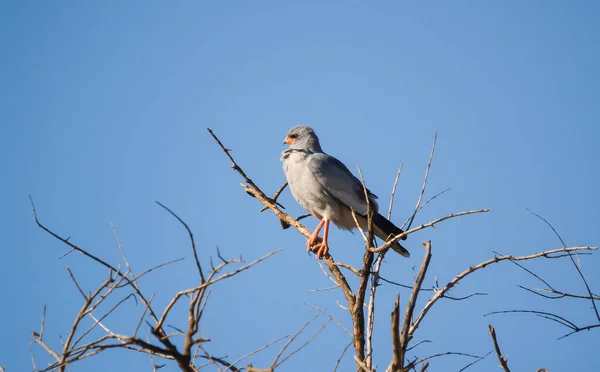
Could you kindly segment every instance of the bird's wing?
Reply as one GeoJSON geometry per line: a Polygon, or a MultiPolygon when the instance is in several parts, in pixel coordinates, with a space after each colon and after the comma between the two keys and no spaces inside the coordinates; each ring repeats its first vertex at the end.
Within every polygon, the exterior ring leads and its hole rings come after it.
{"type": "MultiPolygon", "coordinates": [[[[357,213],[364,216],[367,212],[367,205],[364,194],[364,190],[361,181],[353,175],[347,167],[339,160],[325,153],[316,153],[311,155],[308,164],[316,179],[324,188],[326,195],[338,200],[347,206],[354,209],[357,213]]],[[[376,213],[378,209],[378,203],[374,200],[378,197],[367,189],[372,209],[376,213]]]]}

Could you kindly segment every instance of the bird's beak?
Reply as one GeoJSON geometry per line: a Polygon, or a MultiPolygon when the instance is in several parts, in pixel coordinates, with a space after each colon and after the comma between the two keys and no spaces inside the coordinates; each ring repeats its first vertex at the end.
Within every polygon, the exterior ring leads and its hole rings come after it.
{"type": "Polygon", "coordinates": [[[296,140],[288,136],[284,139],[284,144],[288,144],[290,145],[294,143],[295,141],[296,140]]]}

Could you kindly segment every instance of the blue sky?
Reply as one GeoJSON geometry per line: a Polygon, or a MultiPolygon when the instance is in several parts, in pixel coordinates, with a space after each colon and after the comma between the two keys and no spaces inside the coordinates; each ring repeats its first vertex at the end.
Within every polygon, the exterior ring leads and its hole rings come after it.
{"type": "MultiPolygon", "coordinates": [[[[285,181],[279,158],[286,130],[299,123],[314,126],[325,149],[352,168],[358,160],[370,187],[386,206],[397,167],[404,163],[392,220],[400,224],[416,203],[434,132],[440,133],[427,196],[453,188],[418,215],[417,224],[467,209],[491,208],[490,214],[449,221],[409,237],[410,260],[389,256],[381,274],[388,279],[408,283],[422,257],[421,241],[432,239],[433,260],[426,286],[447,281],[463,269],[493,256],[493,252],[525,254],[561,246],[550,230],[525,210],[526,206],[550,220],[569,245],[599,244],[598,153],[600,106],[599,4],[595,2],[528,1],[431,3],[334,1],[276,2],[60,2],[3,2],[0,6],[0,158],[3,232],[2,329],[0,364],[12,372],[31,369],[29,346],[31,330],[38,330],[43,304],[47,304],[46,340],[58,348],[82,302],[64,267],[69,265],[84,287],[91,290],[107,273],[76,253],[58,260],[67,249],[35,226],[27,195],[33,195],[41,220],[57,232],[117,266],[120,256],[108,219],[113,223],[135,271],[183,256],[187,259],[143,280],[142,288],[157,295],[155,305],[161,310],[176,291],[195,285],[197,279],[185,230],[153,202],[158,199],[183,217],[195,232],[204,262],[219,248],[224,255],[252,260],[280,247],[285,250],[258,267],[216,287],[203,326],[210,352],[234,359],[298,328],[315,313],[304,302],[326,308],[348,325],[350,320],[335,304],[344,299],[340,291],[308,292],[331,285],[313,258],[304,253],[304,238],[293,230],[282,231],[276,218],[241,190],[238,176],[205,130],[212,127],[253,180],[271,194],[285,181]]],[[[482,290],[490,295],[461,302],[439,302],[416,335],[435,342],[415,349],[419,357],[450,350],[482,355],[493,349],[486,325],[493,322],[513,370],[598,370],[597,349],[600,331],[587,332],[556,341],[567,330],[542,318],[514,315],[483,317],[484,312],[525,307],[556,312],[583,326],[595,320],[588,302],[542,300],[520,290],[516,284],[538,285],[512,264],[504,264],[479,273],[453,291],[456,296],[482,290]]],[[[308,364],[329,371],[349,339],[333,322],[318,339],[284,365],[283,371],[302,371],[308,364]]],[[[384,284],[379,293],[375,360],[383,368],[390,360],[389,314],[398,288],[384,284]]],[[[74,370],[150,370],[151,364],[146,356],[116,351],[75,366],[74,370]]],[[[566,290],[581,293],[584,289],[568,262],[540,261],[529,266],[566,290]]],[[[329,239],[335,259],[357,264],[362,256],[361,236],[333,229],[329,239]]],[[[129,303],[106,323],[125,334],[142,307],[129,303]]],[[[599,255],[583,258],[583,270],[593,288],[600,290],[599,255]]],[[[452,355],[432,361],[432,370],[458,370],[471,360],[452,355]]],[[[294,216],[304,213],[286,190],[281,201],[294,216]]],[[[267,367],[278,347],[256,355],[254,366],[267,367]]],[[[491,356],[469,370],[492,370],[498,363],[491,356]]],[[[39,366],[48,360],[41,349],[34,348],[39,366]]],[[[344,358],[342,371],[354,368],[350,357],[344,358]]],[[[319,318],[309,330],[313,333],[325,320],[319,318]]]]}

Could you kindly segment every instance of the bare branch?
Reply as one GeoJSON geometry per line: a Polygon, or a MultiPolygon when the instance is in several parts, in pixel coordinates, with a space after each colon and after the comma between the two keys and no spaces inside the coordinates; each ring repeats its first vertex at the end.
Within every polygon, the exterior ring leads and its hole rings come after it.
{"type": "Polygon", "coordinates": [[[39,338],[42,339],[44,334],[45,326],[46,310],[46,306],[44,303],[43,312],[43,313],[41,321],[41,325],[40,329],[39,338]]]}
{"type": "Polygon", "coordinates": [[[322,309],[310,304],[304,303],[304,305],[308,306],[316,310],[330,318],[333,321],[340,326],[349,336],[353,336],[352,335],[349,330],[345,328],[341,322],[326,311],[327,310],[322,309]]]}
{"type": "Polygon", "coordinates": [[[278,338],[251,352],[246,354],[230,364],[232,365],[223,371],[226,372],[230,371],[232,367],[251,356],[256,354],[263,350],[280,341],[284,339],[289,337],[289,335],[287,335],[278,338]]]}
{"type": "Polygon", "coordinates": [[[99,319],[95,319],[91,312],[91,308],[89,311],[86,311],[87,315],[88,315],[94,319],[95,321],[86,331],[82,333],[79,337],[73,344],[73,346],[75,346],[88,334],[99,324],[101,325],[103,320],[107,317],[123,303],[134,295],[135,294],[131,293],[125,297],[118,302],[107,312],[99,319]]]}
{"type": "Polygon", "coordinates": [[[66,268],[69,274],[69,275],[74,283],[79,292],[85,300],[86,299],[88,298],[81,288],[74,276],[70,268],[67,266],[66,268]]]}
{"type": "Polygon", "coordinates": [[[61,357],[46,344],[36,332],[32,332],[33,339],[34,341],[45,349],[47,353],[53,357],[57,362],[60,362],[61,358],[61,357]]]}
{"type": "MultiPolygon", "coordinates": [[[[389,280],[381,276],[379,276],[379,279],[385,282],[402,288],[409,289],[413,290],[413,286],[409,285],[403,284],[389,280]]],[[[420,291],[425,292],[432,292],[435,290],[432,288],[421,288],[420,291]]]]}
{"type": "Polygon", "coordinates": [[[534,259],[541,257],[550,258],[554,258],[553,254],[568,252],[591,250],[596,250],[596,247],[572,247],[570,248],[562,248],[546,251],[524,256],[511,256],[513,255],[498,256],[471,267],[460,273],[446,284],[443,288],[438,289],[432,297],[428,301],[410,328],[410,332],[411,336],[416,330],[425,316],[434,304],[461,280],[473,273],[489,265],[497,263],[505,260],[522,261],[534,259]]]}
{"type": "Polygon", "coordinates": [[[318,331],[309,339],[304,343],[289,354],[279,362],[276,366],[275,366],[271,368],[275,368],[277,367],[283,363],[295,354],[301,350],[309,344],[322,332],[329,322],[330,321],[328,321],[320,327],[318,331]]]}
{"type": "Polygon", "coordinates": [[[462,372],[466,370],[468,368],[484,359],[492,353],[491,351],[489,352],[483,356],[479,358],[478,359],[473,361],[465,366],[466,367],[461,368],[458,372],[462,372]]]}
{"type": "Polygon", "coordinates": [[[400,176],[402,171],[403,165],[403,163],[401,163],[399,168],[396,174],[391,193],[389,206],[388,210],[388,214],[387,216],[388,220],[390,220],[392,215],[393,207],[397,185],[400,176]]]}
{"type": "Polygon", "coordinates": [[[205,279],[201,265],[198,256],[196,247],[193,233],[185,221],[182,219],[170,209],[161,203],[157,201],[154,202],[160,206],[168,212],[174,217],[184,226],[188,233],[191,243],[194,257],[196,264],[202,283],[204,283],[205,279]]]}
{"type": "MultiPolygon", "coordinates": [[[[377,288],[379,284],[380,275],[379,275],[382,263],[387,251],[380,252],[375,260],[374,268],[372,272],[370,289],[369,302],[367,308],[367,324],[366,331],[367,335],[366,340],[366,361],[368,366],[372,366],[373,354],[373,348],[372,339],[375,320],[375,301],[377,288]]],[[[391,209],[388,213],[388,220],[391,215],[391,209]]]]}
{"type": "Polygon", "coordinates": [[[370,248],[370,251],[374,253],[380,252],[384,250],[389,248],[394,242],[417,231],[430,227],[434,227],[436,224],[446,220],[467,215],[480,213],[484,213],[489,212],[489,209],[482,209],[478,210],[474,210],[456,213],[454,213],[430,222],[408,230],[398,234],[387,240],[385,244],[377,248],[373,247],[370,248]]]}
{"type": "MultiPolygon", "coordinates": [[[[363,258],[363,263],[359,278],[359,285],[356,292],[356,299],[354,305],[350,307],[353,324],[354,337],[353,335],[356,358],[363,362],[368,369],[371,369],[371,358],[365,358],[365,330],[364,307],[364,303],[366,295],[366,291],[369,283],[371,269],[374,259],[374,255],[368,248],[373,244],[374,238],[372,217],[374,212],[373,212],[369,196],[369,192],[366,185],[362,171],[358,163],[356,163],[362,186],[364,195],[367,205],[367,211],[366,215],[367,221],[367,236],[362,234],[365,241],[365,252],[363,258]]],[[[352,210],[353,219],[357,222],[354,210],[352,210]]],[[[362,233],[362,227],[359,226],[359,229],[362,233]]]]}
{"type": "Polygon", "coordinates": [[[351,209],[351,213],[357,229],[361,235],[366,245],[370,245],[369,242],[368,238],[358,220],[358,218],[354,209],[352,207],[351,209]]]}
{"type": "MultiPolygon", "coordinates": [[[[30,356],[32,364],[33,370],[33,372],[38,372],[38,369],[35,360],[35,356],[33,352],[33,342],[34,341],[30,340],[29,345],[30,356]]],[[[6,370],[4,367],[0,366],[0,372],[6,372],[6,370]]]]}
{"type": "Polygon", "coordinates": [[[422,362],[433,359],[438,357],[445,356],[453,355],[460,356],[464,356],[479,359],[484,358],[479,356],[466,353],[449,351],[445,352],[436,354],[420,359],[420,362],[422,362]]]}
{"type": "MultiPolygon", "coordinates": [[[[569,253],[569,257],[572,263],[585,286],[592,304],[596,317],[596,318],[600,323],[600,314],[595,302],[595,299],[587,281],[580,268],[580,266],[575,261],[570,251],[569,253]]],[[[552,230],[560,241],[564,248],[567,248],[566,244],[560,235],[550,222],[538,214],[537,214],[528,208],[526,209],[546,223],[552,230]]],[[[579,253],[576,250],[575,254],[579,253]]]]}
{"type": "Polygon", "coordinates": [[[283,362],[279,362],[279,360],[284,352],[303,330],[319,316],[320,314],[317,313],[301,327],[298,330],[286,343],[280,350],[270,367],[272,369],[276,368],[276,367],[282,363],[283,362]]]}
{"type": "MultiPolygon", "coordinates": [[[[321,270],[326,277],[336,286],[338,287],[340,286],[336,279],[332,277],[329,273],[326,272],[321,261],[315,255],[316,260],[319,265],[321,270]]],[[[337,263],[333,263],[336,265],[337,267],[337,263]]]]}
{"type": "MultiPolygon", "coordinates": [[[[283,209],[285,209],[285,207],[279,203],[277,201],[278,198],[283,191],[288,185],[288,184],[287,180],[276,192],[271,201],[283,209]]],[[[269,208],[265,206],[259,211],[262,212],[268,209],[269,208]]]]}
{"type": "Polygon", "coordinates": [[[213,271],[205,282],[199,286],[186,290],[178,292],[167,306],[160,319],[156,323],[155,329],[161,328],[168,314],[172,308],[179,299],[182,296],[190,294],[214,284],[220,281],[231,277],[257,264],[282,250],[281,247],[244,266],[232,272],[224,274],[214,280],[213,277],[226,265],[233,262],[239,262],[239,260],[231,260],[223,263],[213,270],[213,271]]]}
{"type": "MultiPolygon", "coordinates": [[[[58,240],[69,246],[73,250],[78,252],[107,268],[112,270],[114,272],[119,276],[123,277],[124,274],[120,273],[118,269],[109,264],[103,260],[91,254],[74,244],[69,241],[69,238],[63,238],[48,228],[39,221],[35,205],[31,196],[29,196],[36,224],[43,230],[58,240]]],[[[147,300],[140,290],[138,286],[128,278],[124,278],[131,286],[135,291],[138,298],[140,298],[143,303],[148,309],[149,313],[156,322],[158,319],[152,308],[148,307],[149,305],[147,300]]]]}
{"type": "Polygon", "coordinates": [[[61,355],[60,363],[63,364],[63,367],[60,368],[61,372],[65,370],[64,369],[64,364],[69,356],[70,353],[71,343],[76,332],[80,322],[87,313],[88,309],[92,304],[92,301],[107,287],[113,282],[112,273],[111,269],[111,275],[96,291],[85,298],[84,305],[82,306],[73,323],[62,350],[61,355]]]}
{"type": "Polygon", "coordinates": [[[388,366],[388,371],[399,371],[403,368],[402,361],[402,348],[400,336],[399,308],[400,298],[399,292],[396,297],[396,301],[393,310],[391,314],[391,327],[392,333],[393,353],[392,360],[389,367],[388,366]]]}
{"type": "Polygon", "coordinates": [[[358,367],[363,371],[367,372],[371,372],[370,368],[361,360],[360,359],[359,357],[355,355],[354,358],[356,362],[358,367]]]}
{"type": "Polygon", "coordinates": [[[112,222],[108,217],[107,219],[108,221],[116,241],[121,254],[124,262],[127,268],[131,273],[133,271],[132,270],[125,254],[124,250],[117,233],[116,228],[112,222]]]}
{"type": "Polygon", "coordinates": [[[428,343],[432,343],[432,341],[430,340],[423,340],[416,343],[410,347],[407,348],[406,351],[409,351],[414,349],[420,345],[423,344],[428,343]]]}
{"type": "Polygon", "coordinates": [[[420,270],[415,281],[411,295],[407,304],[400,334],[400,348],[399,359],[400,365],[403,365],[405,360],[405,355],[408,344],[412,338],[412,333],[409,332],[413,317],[414,310],[418,296],[421,287],[431,259],[431,240],[423,243],[425,249],[425,253],[420,270]]]}
{"type": "Polygon", "coordinates": [[[475,292],[468,295],[459,297],[445,296],[443,297],[449,300],[451,300],[458,301],[463,300],[476,296],[487,296],[487,293],[477,292],[475,292]]]}
{"type": "Polygon", "coordinates": [[[136,282],[143,277],[153,271],[171,264],[179,262],[184,260],[186,258],[180,258],[166,262],[163,263],[150,268],[143,272],[139,275],[135,276],[134,278],[136,282]]]}
{"type": "Polygon", "coordinates": [[[432,161],[434,155],[437,139],[437,131],[434,136],[434,139],[429,159],[424,178],[424,180],[420,194],[414,211],[407,221],[402,225],[402,230],[406,225],[406,230],[410,229],[417,213],[420,209],[420,205],[425,192],[432,161]]]}
{"type": "Polygon", "coordinates": [[[510,372],[510,370],[507,363],[507,358],[502,355],[497,339],[495,330],[491,324],[488,326],[491,335],[496,353],[501,365],[502,369],[506,372],[510,372]]]}
{"type": "Polygon", "coordinates": [[[339,285],[336,285],[328,287],[324,288],[321,288],[308,290],[309,293],[311,293],[327,291],[339,288],[339,285]]]}
{"type": "Polygon", "coordinates": [[[600,327],[600,323],[586,326],[580,327],[563,317],[553,313],[534,310],[525,310],[518,309],[514,310],[510,310],[496,311],[489,313],[483,315],[485,316],[497,314],[512,313],[530,313],[541,317],[555,322],[570,329],[572,331],[558,338],[558,340],[565,338],[575,333],[600,327]]]}
{"type": "Polygon", "coordinates": [[[141,325],[143,320],[145,317],[148,310],[148,307],[150,307],[155,295],[153,294],[150,299],[147,307],[144,307],[144,311],[143,311],[141,316],[134,330],[133,337],[136,338],[137,336],[138,331],[141,325]]]}
{"type": "Polygon", "coordinates": [[[338,358],[334,367],[334,368],[333,372],[337,372],[338,367],[346,352],[349,347],[352,346],[353,343],[351,342],[347,344],[338,358]]]}

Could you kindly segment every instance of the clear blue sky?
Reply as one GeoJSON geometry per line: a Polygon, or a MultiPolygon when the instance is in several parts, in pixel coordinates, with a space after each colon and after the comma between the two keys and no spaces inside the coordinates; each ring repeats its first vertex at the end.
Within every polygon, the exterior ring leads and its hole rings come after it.
{"type": "MultiPolygon", "coordinates": [[[[299,327],[314,314],[304,303],[325,307],[348,325],[350,321],[335,303],[344,299],[340,291],[307,292],[330,285],[313,258],[304,253],[304,238],[293,230],[282,231],[276,219],[239,188],[240,179],[205,130],[211,126],[252,178],[270,194],[285,181],[279,158],[285,133],[294,124],[314,126],[325,149],[353,168],[358,160],[370,187],[386,206],[397,165],[404,163],[392,220],[401,224],[416,202],[433,135],[440,132],[427,196],[453,188],[418,215],[418,224],[460,210],[491,208],[490,214],[449,221],[411,236],[405,245],[414,255],[408,260],[390,255],[381,274],[388,279],[409,283],[422,256],[421,241],[432,239],[434,256],[426,286],[447,281],[463,269],[493,256],[493,252],[525,254],[560,246],[550,230],[525,210],[527,206],[550,220],[570,245],[599,243],[598,142],[600,135],[600,46],[599,3],[591,1],[437,2],[429,5],[390,1],[377,3],[352,1],[146,2],[17,2],[0,3],[0,152],[3,248],[0,362],[9,372],[31,370],[29,347],[31,330],[38,330],[44,303],[48,307],[45,338],[57,348],[82,302],[64,267],[69,265],[87,290],[103,280],[107,273],[77,254],[58,260],[67,249],[35,226],[27,195],[32,193],[43,223],[117,266],[120,256],[107,217],[113,222],[135,271],[181,256],[187,259],[142,281],[146,293],[157,292],[155,304],[161,310],[175,291],[195,285],[197,278],[185,230],[153,201],[165,202],[194,228],[204,261],[219,247],[223,255],[251,260],[282,246],[284,250],[264,264],[215,288],[203,328],[210,352],[233,359],[299,327]]],[[[414,351],[420,356],[451,350],[481,355],[493,349],[486,325],[493,322],[513,370],[598,371],[599,330],[556,341],[567,330],[542,318],[514,315],[481,317],[492,310],[527,308],[556,312],[583,326],[594,319],[588,302],[542,300],[520,290],[516,284],[538,285],[512,265],[507,263],[476,275],[452,292],[458,296],[481,290],[490,295],[461,302],[440,302],[417,333],[417,340],[433,340],[414,351]]],[[[308,364],[330,371],[348,338],[333,322],[316,341],[284,365],[284,371],[304,371],[308,364]]],[[[384,284],[379,294],[375,360],[382,369],[390,360],[389,314],[397,288],[384,284]]],[[[145,355],[115,351],[74,366],[74,371],[151,370],[145,355]]],[[[531,266],[562,289],[580,293],[584,290],[569,263],[543,261],[531,266]]],[[[361,236],[333,229],[330,240],[333,255],[344,262],[358,263],[362,256],[361,236]]],[[[121,311],[106,322],[118,332],[130,332],[142,308],[131,302],[121,311]]],[[[583,269],[595,290],[600,292],[599,255],[583,258],[583,269]]],[[[452,355],[432,361],[432,371],[458,370],[471,360],[452,355]]],[[[278,349],[274,348],[253,358],[254,366],[266,367],[278,349]]],[[[286,190],[281,200],[293,215],[304,213],[286,190]]],[[[470,370],[494,371],[498,361],[491,356],[470,370]]],[[[48,360],[42,349],[34,348],[39,366],[48,360]]],[[[343,370],[353,369],[351,357],[346,357],[343,370]]],[[[318,319],[310,330],[315,331],[325,319],[318,319]]]]}

